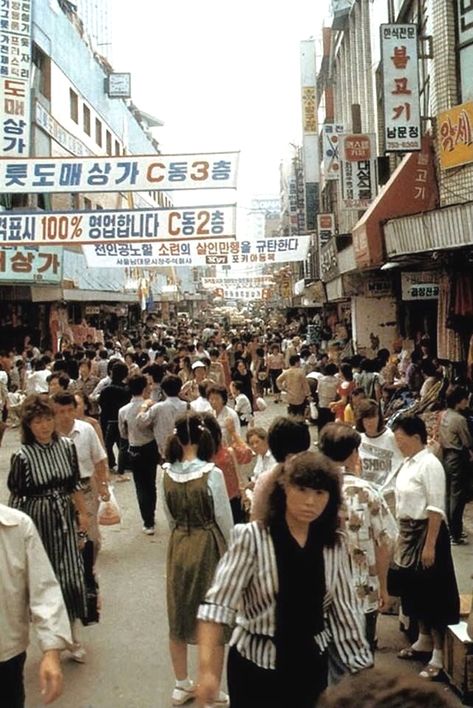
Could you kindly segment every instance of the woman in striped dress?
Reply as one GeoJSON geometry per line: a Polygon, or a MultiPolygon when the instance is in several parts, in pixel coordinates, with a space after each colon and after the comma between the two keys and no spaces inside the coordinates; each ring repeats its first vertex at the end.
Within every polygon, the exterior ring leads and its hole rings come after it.
{"type": "Polygon", "coordinates": [[[11,493],[10,505],[28,514],[34,521],[61,588],[71,623],[86,616],[86,598],[83,566],[76,531],[76,511],[78,523],[79,536],[85,538],[87,529],[87,515],[80,485],[77,455],[74,444],[67,438],[57,436],[55,432],[54,412],[51,403],[39,395],[31,395],[23,403],[21,421],[22,444],[19,450],[13,454],[7,483],[11,493]]]}

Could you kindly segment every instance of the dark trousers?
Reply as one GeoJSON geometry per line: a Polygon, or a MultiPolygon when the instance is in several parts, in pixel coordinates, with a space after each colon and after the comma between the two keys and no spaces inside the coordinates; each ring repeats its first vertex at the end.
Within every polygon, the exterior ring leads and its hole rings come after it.
{"type": "Polygon", "coordinates": [[[114,450],[114,445],[116,444],[118,448],[118,474],[122,474],[125,472],[127,461],[127,441],[120,437],[119,429],[117,421],[108,421],[103,427],[104,439],[108,460],[109,469],[112,470],[116,464],[116,460],[114,450]]]}
{"type": "Polygon", "coordinates": [[[335,415],[329,408],[319,407],[318,410],[319,415],[317,420],[316,425],[319,431],[319,433],[326,424],[335,420],[335,415]]]}
{"type": "Polygon", "coordinates": [[[153,441],[148,444],[143,446],[137,447],[130,446],[129,451],[129,462],[133,475],[137,499],[144,526],[149,528],[155,526],[155,513],[157,496],[156,489],[156,468],[159,461],[159,454],[156,442],[153,441]]]}
{"type": "Polygon", "coordinates": [[[25,699],[23,672],[26,656],[26,651],[5,662],[0,662],[0,705],[10,708],[23,708],[25,699]]]}
{"type": "Polygon", "coordinates": [[[444,450],[443,461],[446,476],[447,496],[447,512],[451,536],[456,540],[460,539],[463,529],[463,518],[464,508],[467,500],[468,468],[468,458],[464,452],[451,449],[444,450]]]}
{"type": "Polygon", "coordinates": [[[287,411],[288,415],[297,416],[304,416],[307,404],[305,400],[303,403],[299,404],[288,404],[287,409],[287,411]]]}

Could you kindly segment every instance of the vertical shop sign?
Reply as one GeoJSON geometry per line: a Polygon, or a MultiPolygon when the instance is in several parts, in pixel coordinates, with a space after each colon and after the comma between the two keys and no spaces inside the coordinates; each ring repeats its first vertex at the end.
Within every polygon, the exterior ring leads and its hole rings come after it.
{"type": "Polygon", "coordinates": [[[31,0],[2,0],[0,4],[0,109],[0,157],[28,157],[30,149],[30,85],[31,63],[31,14],[32,4],[31,0]]]}
{"type": "Polygon", "coordinates": [[[316,214],[318,210],[318,200],[320,173],[320,165],[318,137],[317,107],[316,64],[315,40],[305,40],[300,43],[300,61],[301,83],[302,111],[303,142],[302,155],[305,190],[305,226],[308,231],[315,231],[316,225],[316,214]]]}
{"type": "Polygon", "coordinates": [[[417,27],[413,24],[381,24],[381,42],[383,69],[383,88],[385,127],[385,152],[409,152],[421,149],[421,136],[418,71],[418,50],[417,27]]]}
{"type": "Polygon", "coordinates": [[[322,214],[317,214],[317,231],[318,235],[319,247],[324,246],[335,234],[335,222],[333,213],[326,213],[322,214]]]}
{"type": "Polygon", "coordinates": [[[366,209],[376,194],[376,139],[374,134],[345,134],[341,136],[340,146],[342,189],[342,209],[366,209]]]}
{"type": "Polygon", "coordinates": [[[473,101],[465,103],[438,114],[438,151],[441,167],[446,169],[473,162],[473,101]]]}
{"type": "Polygon", "coordinates": [[[323,163],[324,176],[325,180],[335,180],[339,179],[340,173],[340,156],[339,145],[340,137],[344,131],[342,124],[327,123],[322,126],[323,163]]]}

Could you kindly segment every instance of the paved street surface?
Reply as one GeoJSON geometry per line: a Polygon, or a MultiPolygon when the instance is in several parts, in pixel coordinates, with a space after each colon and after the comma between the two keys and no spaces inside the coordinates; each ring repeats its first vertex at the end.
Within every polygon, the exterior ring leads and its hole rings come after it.
{"type": "MultiPolygon", "coordinates": [[[[54,704],[58,708],[168,708],[174,681],[167,646],[167,626],[165,596],[165,569],[168,532],[163,514],[158,509],[157,532],[153,538],[143,535],[132,482],[115,485],[115,492],[123,514],[121,527],[104,528],[103,547],[98,564],[103,602],[103,607],[100,624],[82,629],[83,642],[87,651],[87,664],[80,665],[68,660],[63,661],[65,688],[63,697],[54,704]]],[[[407,643],[395,616],[382,616],[379,623],[379,650],[375,659],[379,667],[397,668],[401,671],[420,671],[420,664],[398,660],[395,652],[407,643]]],[[[472,545],[454,548],[454,554],[460,591],[469,594],[472,588],[471,573],[473,569],[473,509],[469,508],[469,529],[472,545]]],[[[33,641],[28,657],[26,671],[27,708],[38,708],[42,705],[37,684],[37,675],[39,653],[33,641]]],[[[10,454],[17,448],[19,441],[18,430],[7,430],[0,453],[0,501],[7,502],[6,478],[8,473],[10,454]]],[[[285,412],[285,406],[270,403],[267,410],[257,414],[257,424],[268,425],[274,416],[285,412]]],[[[195,676],[195,650],[191,650],[190,675],[195,676]]]]}

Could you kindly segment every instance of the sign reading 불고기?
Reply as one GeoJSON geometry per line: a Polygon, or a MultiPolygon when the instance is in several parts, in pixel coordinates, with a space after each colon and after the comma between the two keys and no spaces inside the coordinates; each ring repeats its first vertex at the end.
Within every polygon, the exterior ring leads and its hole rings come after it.
{"type": "Polygon", "coordinates": [[[62,276],[62,252],[56,248],[29,246],[24,247],[0,247],[0,282],[9,281],[27,283],[57,284],[61,282],[62,276]]]}
{"type": "Polygon", "coordinates": [[[75,212],[0,212],[0,244],[10,245],[14,244],[37,243],[60,246],[71,244],[91,244],[101,242],[149,242],[173,239],[207,239],[236,236],[236,205],[231,205],[147,210],[99,210],[75,212]]]}
{"type": "Polygon", "coordinates": [[[239,152],[235,152],[182,155],[136,155],[77,157],[58,158],[54,157],[6,160],[0,161],[0,192],[14,193],[61,192],[122,192],[163,190],[167,191],[212,188],[236,188],[239,152]]]}
{"type": "Polygon", "coordinates": [[[376,194],[376,139],[374,134],[343,134],[340,139],[341,176],[342,196],[342,209],[366,209],[376,194]]]}
{"type": "Polygon", "coordinates": [[[0,157],[28,157],[30,148],[30,85],[31,63],[31,24],[32,0],[1,0],[0,9],[0,157]]]}
{"type": "Polygon", "coordinates": [[[416,24],[382,24],[380,29],[381,33],[381,46],[383,69],[383,86],[385,125],[385,152],[401,151],[406,152],[421,150],[421,134],[419,98],[417,28],[416,24]]]}
{"type": "Polygon", "coordinates": [[[269,263],[294,262],[303,260],[307,257],[311,237],[307,235],[293,237],[267,238],[252,241],[244,240],[240,241],[229,239],[174,241],[168,241],[157,243],[127,243],[119,242],[82,246],[88,267],[142,267],[149,268],[176,265],[191,266],[224,265],[237,265],[242,264],[261,265],[269,263]]]}

